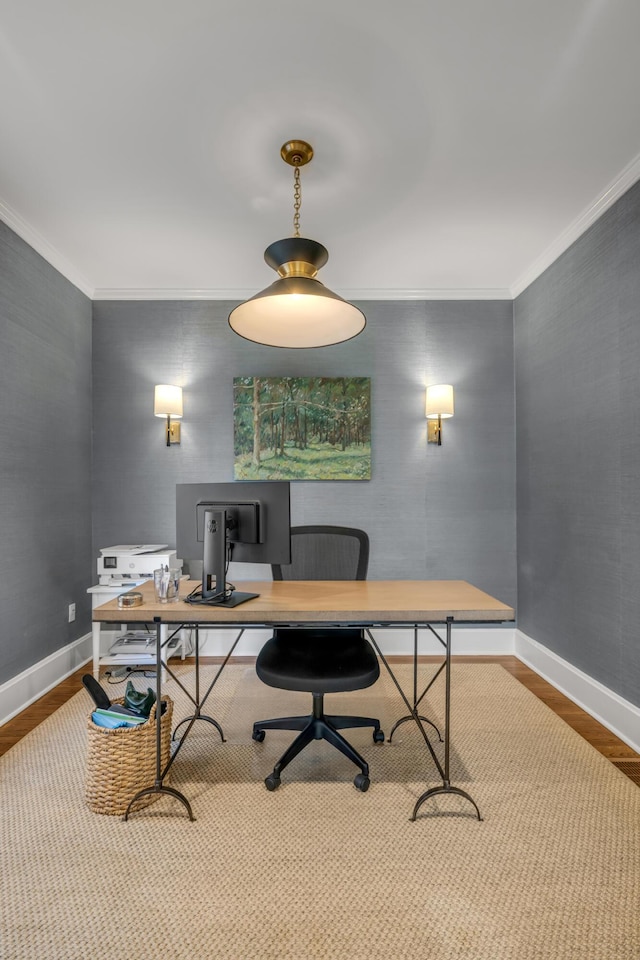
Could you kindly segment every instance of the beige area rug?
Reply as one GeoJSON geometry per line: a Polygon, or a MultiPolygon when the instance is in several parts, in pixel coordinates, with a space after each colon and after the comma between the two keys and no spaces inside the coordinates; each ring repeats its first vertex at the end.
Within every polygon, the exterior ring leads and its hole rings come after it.
{"type": "MultiPolygon", "coordinates": [[[[416,823],[409,820],[417,796],[439,779],[413,725],[402,725],[392,744],[374,745],[369,730],[346,734],[370,761],[372,786],[364,795],[352,786],[356,768],[325,744],[315,743],[284,772],[281,788],[269,794],[262,780],[293,735],[269,732],[263,744],[251,741],[252,720],[305,710],[307,697],[272,691],[258,682],[252,666],[234,665],[227,669],[209,707],[229,738],[223,745],[211,725],[199,723],[179,755],[171,782],[189,797],[197,820],[189,823],[181,804],[166,797],[132,816],[129,822],[88,812],[83,802],[85,725],[91,704],[84,690],[0,760],[1,836],[0,957],[4,960],[175,960],[276,960],[389,960],[396,957],[417,960],[638,960],[640,953],[640,790],[499,666],[455,663],[453,667],[453,718],[452,781],[472,793],[485,819],[479,823],[470,804],[451,796],[426,803],[416,823]]],[[[404,710],[390,679],[384,675],[372,690],[329,700],[329,708],[379,716],[387,733],[404,710]]],[[[184,697],[171,682],[165,687],[176,703],[175,720],[187,713],[184,697]]],[[[428,704],[430,715],[440,718],[442,680],[438,681],[428,704]]],[[[409,681],[409,667],[398,670],[409,681]]]]}

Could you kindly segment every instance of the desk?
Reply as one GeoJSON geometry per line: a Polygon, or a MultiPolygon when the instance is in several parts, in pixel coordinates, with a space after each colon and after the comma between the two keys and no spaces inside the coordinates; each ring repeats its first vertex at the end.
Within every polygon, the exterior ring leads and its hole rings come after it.
{"type": "MultiPolygon", "coordinates": [[[[416,802],[411,819],[415,819],[422,802],[437,794],[457,794],[471,802],[480,820],[480,811],[470,795],[451,784],[449,776],[450,722],[451,627],[453,623],[476,624],[514,620],[514,610],[465,581],[366,581],[265,581],[237,583],[238,591],[259,593],[258,597],[234,608],[188,604],[183,598],[197,585],[189,581],[180,582],[180,601],[166,604],[157,603],[152,583],[142,584],[143,605],[127,609],[127,621],[154,622],[156,626],[156,662],[161,663],[163,639],[168,625],[187,625],[213,627],[237,627],[239,631],[203,700],[196,691],[196,713],[179,744],[183,742],[195,720],[200,718],[201,708],[245,629],[284,626],[362,626],[391,677],[409,713],[395,724],[409,720],[415,720],[443,783],[425,791],[416,802]],[[376,628],[410,627],[414,630],[413,691],[409,696],[401,687],[373,632],[376,628]],[[443,669],[445,676],[444,764],[436,755],[418,710],[421,700],[443,669]],[[428,628],[444,648],[444,662],[422,693],[418,694],[418,628],[428,628]],[[444,636],[433,626],[444,625],[444,636]]],[[[169,794],[180,800],[193,820],[190,804],[184,795],[162,783],[175,756],[164,770],[160,769],[160,721],[157,725],[157,767],[155,784],[133,798],[151,792],[169,794]]],[[[101,623],[121,622],[123,614],[115,599],[93,609],[94,631],[94,658],[101,623]]],[[[161,698],[161,670],[157,670],[157,698],[161,698]]],[[[198,644],[196,639],[196,671],[198,662],[198,644]]]]}

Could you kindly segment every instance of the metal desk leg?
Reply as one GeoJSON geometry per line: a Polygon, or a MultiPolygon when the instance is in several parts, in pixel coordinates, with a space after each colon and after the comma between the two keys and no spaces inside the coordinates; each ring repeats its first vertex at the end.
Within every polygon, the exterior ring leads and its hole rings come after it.
{"type": "Polygon", "coordinates": [[[448,617],[446,623],[446,649],[445,672],[445,736],[444,741],[445,745],[444,768],[437,762],[437,766],[443,781],[441,786],[430,788],[419,797],[416,803],[410,821],[415,821],[419,809],[423,802],[429,798],[441,794],[456,794],[468,800],[475,808],[478,820],[483,821],[478,806],[468,793],[459,788],[451,786],[450,779],[450,680],[451,658],[451,640],[452,618],[448,617]]]}
{"type": "Polygon", "coordinates": [[[124,821],[128,820],[132,805],[141,797],[152,794],[163,794],[171,796],[179,800],[185,807],[191,821],[195,819],[190,805],[186,797],[180,792],[163,784],[164,771],[162,769],[162,717],[161,702],[162,680],[162,626],[160,618],[154,618],[156,625],[156,778],[153,786],[141,790],[131,799],[124,816],[124,821]]]}
{"type": "Polygon", "coordinates": [[[97,621],[92,621],[92,645],[93,675],[96,680],[99,680],[100,652],[101,622],[97,621]]]}

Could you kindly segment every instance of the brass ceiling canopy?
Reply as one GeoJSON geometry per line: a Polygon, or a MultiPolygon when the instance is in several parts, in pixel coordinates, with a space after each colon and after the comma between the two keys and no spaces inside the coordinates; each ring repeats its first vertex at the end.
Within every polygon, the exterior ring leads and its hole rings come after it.
{"type": "Polygon", "coordinates": [[[266,263],[278,273],[279,279],[250,299],[242,303],[231,312],[228,322],[233,330],[245,339],[270,346],[297,348],[312,348],[344,342],[356,336],[364,329],[366,319],[360,310],[324,286],[316,277],[319,270],[328,261],[328,253],[325,247],[316,241],[300,237],[301,184],[300,169],[311,161],[314,151],[309,143],[299,140],[291,140],[282,145],[281,158],[294,169],[294,201],[293,236],[273,243],[266,249],[264,256],[266,263]]]}
{"type": "Polygon", "coordinates": [[[281,148],[281,156],[284,161],[292,166],[303,166],[310,162],[314,155],[313,148],[307,142],[299,140],[293,140],[285,143],[281,148]]]}

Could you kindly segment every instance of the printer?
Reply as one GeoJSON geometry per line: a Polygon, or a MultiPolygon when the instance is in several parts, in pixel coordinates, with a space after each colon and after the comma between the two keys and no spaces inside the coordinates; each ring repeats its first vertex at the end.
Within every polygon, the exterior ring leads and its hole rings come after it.
{"type": "Polygon", "coordinates": [[[182,570],[183,561],[176,558],[176,551],[167,549],[167,544],[136,544],[132,545],[117,545],[100,549],[100,555],[97,559],[97,569],[100,586],[120,587],[128,589],[152,578],[154,570],[163,567],[182,570]]]}

